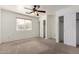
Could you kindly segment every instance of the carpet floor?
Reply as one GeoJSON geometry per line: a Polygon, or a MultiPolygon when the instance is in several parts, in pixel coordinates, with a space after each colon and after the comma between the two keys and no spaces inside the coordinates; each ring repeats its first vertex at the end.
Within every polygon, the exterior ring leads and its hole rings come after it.
{"type": "Polygon", "coordinates": [[[56,40],[54,39],[50,39],[36,38],[31,38],[27,39],[24,39],[18,40],[7,42],[0,44],[0,54],[78,54],[79,53],[79,49],[77,46],[77,48],[65,45],[62,43],[56,43],[56,40]]]}

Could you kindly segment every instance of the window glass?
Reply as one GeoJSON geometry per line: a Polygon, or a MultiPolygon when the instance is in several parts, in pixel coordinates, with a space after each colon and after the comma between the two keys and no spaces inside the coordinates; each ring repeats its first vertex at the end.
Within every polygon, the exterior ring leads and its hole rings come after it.
{"type": "Polygon", "coordinates": [[[32,30],[32,20],[25,19],[21,18],[16,18],[16,30],[21,31],[28,30],[32,30]]]}

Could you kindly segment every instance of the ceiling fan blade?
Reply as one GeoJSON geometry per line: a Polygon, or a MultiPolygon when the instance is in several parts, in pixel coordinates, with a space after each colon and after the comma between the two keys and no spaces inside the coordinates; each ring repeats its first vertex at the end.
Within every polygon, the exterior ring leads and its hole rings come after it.
{"type": "Polygon", "coordinates": [[[30,14],[34,12],[25,12],[26,14],[30,14]]]}
{"type": "Polygon", "coordinates": [[[37,10],[37,11],[42,13],[46,13],[46,11],[41,10],[37,10]]]}
{"type": "Polygon", "coordinates": [[[25,9],[32,10],[34,10],[26,7],[24,7],[24,8],[25,9]]]}

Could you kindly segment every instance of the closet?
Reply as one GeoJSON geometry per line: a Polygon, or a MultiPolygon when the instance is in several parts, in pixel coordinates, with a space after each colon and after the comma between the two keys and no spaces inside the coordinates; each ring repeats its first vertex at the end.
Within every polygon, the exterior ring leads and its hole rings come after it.
{"type": "Polygon", "coordinates": [[[59,16],[59,42],[64,42],[64,16],[59,16]]]}

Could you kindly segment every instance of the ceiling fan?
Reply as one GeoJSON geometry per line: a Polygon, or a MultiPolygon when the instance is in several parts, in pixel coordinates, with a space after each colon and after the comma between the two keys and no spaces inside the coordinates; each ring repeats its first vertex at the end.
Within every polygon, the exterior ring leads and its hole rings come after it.
{"type": "Polygon", "coordinates": [[[37,15],[38,17],[39,15],[39,13],[45,13],[47,12],[43,10],[39,10],[40,6],[41,5],[33,5],[33,8],[32,9],[25,7],[23,8],[26,9],[31,10],[31,12],[25,12],[28,14],[32,14],[33,13],[37,15]]]}

